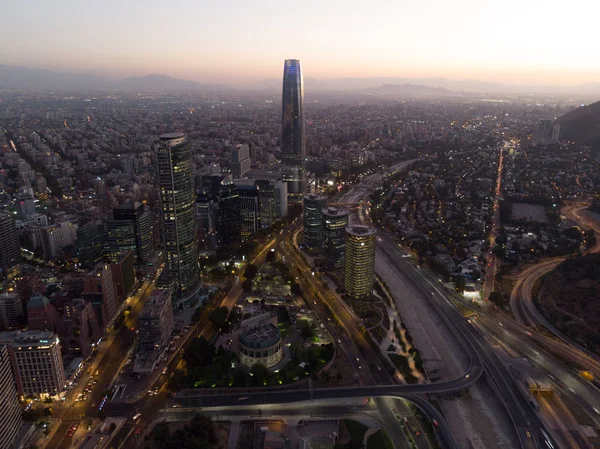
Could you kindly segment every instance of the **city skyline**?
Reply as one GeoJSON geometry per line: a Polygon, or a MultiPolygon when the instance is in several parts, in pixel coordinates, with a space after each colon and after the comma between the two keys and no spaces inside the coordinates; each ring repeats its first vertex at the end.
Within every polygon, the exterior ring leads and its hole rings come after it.
{"type": "Polygon", "coordinates": [[[238,85],[280,77],[280,60],[292,57],[302,60],[306,76],[321,79],[352,77],[442,77],[511,84],[556,85],[566,86],[595,82],[600,78],[600,63],[593,57],[593,13],[588,5],[577,1],[567,10],[511,1],[500,8],[468,0],[449,5],[433,0],[427,4],[405,5],[383,2],[348,6],[337,1],[323,5],[309,1],[300,5],[263,2],[258,5],[235,2],[226,8],[181,1],[172,6],[158,4],[150,9],[138,2],[121,3],[113,2],[83,6],[71,1],[50,5],[38,1],[25,7],[14,1],[6,10],[6,24],[0,32],[0,37],[5,44],[0,51],[0,63],[119,78],[157,73],[197,81],[238,85]],[[172,34],[157,32],[167,22],[179,31],[172,34]],[[26,14],[28,21],[19,20],[26,14]],[[590,12],[582,16],[580,10],[590,12]]]}

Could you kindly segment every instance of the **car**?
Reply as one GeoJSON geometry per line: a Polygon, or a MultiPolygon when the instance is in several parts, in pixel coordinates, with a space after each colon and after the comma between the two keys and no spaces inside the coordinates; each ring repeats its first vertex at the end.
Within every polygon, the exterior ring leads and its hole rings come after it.
{"type": "Polygon", "coordinates": [[[416,432],[415,430],[415,435],[418,436],[420,436],[420,432],[417,430],[416,432]]]}
{"type": "Polygon", "coordinates": [[[433,425],[437,427],[438,426],[439,426],[438,422],[434,419],[435,420],[432,420],[433,425]]]}
{"type": "Polygon", "coordinates": [[[141,416],[141,412],[140,414],[139,412],[135,414],[132,419],[135,421],[136,420],[140,418],[141,416]]]}
{"type": "Polygon", "coordinates": [[[408,423],[408,418],[407,417],[403,417],[404,423],[408,423]]]}

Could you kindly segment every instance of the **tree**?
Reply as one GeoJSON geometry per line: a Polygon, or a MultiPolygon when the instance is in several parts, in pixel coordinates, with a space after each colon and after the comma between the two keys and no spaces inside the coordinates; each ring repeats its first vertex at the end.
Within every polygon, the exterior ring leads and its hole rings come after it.
{"type": "Polygon", "coordinates": [[[506,255],[506,251],[505,248],[499,245],[497,245],[492,249],[492,253],[498,257],[502,259],[504,259],[506,255]]]}
{"type": "Polygon", "coordinates": [[[44,407],[43,412],[44,416],[48,416],[48,417],[52,416],[52,409],[49,407],[44,407]]]}
{"type": "Polygon", "coordinates": [[[298,284],[294,282],[291,286],[291,291],[293,295],[300,296],[302,295],[302,290],[299,284],[298,284]]]}
{"type": "Polygon", "coordinates": [[[276,255],[275,251],[272,250],[268,252],[266,256],[266,261],[269,262],[274,262],[276,259],[276,255]]]}
{"type": "Polygon", "coordinates": [[[455,281],[455,288],[457,292],[462,293],[464,292],[466,286],[466,282],[464,276],[458,276],[455,281]]]}
{"type": "Polygon", "coordinates": [[[215,326],[220,329],[225,325],[229,311],[228,307],[223,306],[216,309],[210,314],[209,319],[215,326]]]}
{"type": "Polygon", "coordinates": [[[242,284],[242,288],[244,292],[249,293],[250,293],[252,289],[253,283],[251,279],[245,279],[242,284]]]}
{"type": "Polygon", "coordinates": [[[256,386],[260,386],[264,385],[269,375],[269,371],[265,365],[258,363],[253,365],[251,369],[252,379],[252,385],[256,386]]]}
{"type": "Polygon", "coordinates": [[[244,273],[244,277],[248,279],[254,279],[258,273],[258,269],[256,265],[252,264],[248,264],[244,273]]]}
{"type": "Polygon", "coordinates": [[[109,429],[110,433],[113,433],[116,429],[117,426],[115,422],[111,422],[110,427],[109,425],[109,429]]]}

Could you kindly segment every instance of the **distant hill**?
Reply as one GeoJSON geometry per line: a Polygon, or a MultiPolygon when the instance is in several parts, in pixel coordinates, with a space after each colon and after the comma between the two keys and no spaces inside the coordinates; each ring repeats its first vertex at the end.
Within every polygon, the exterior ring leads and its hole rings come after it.
{"type": "Polygon", "coordinates": [[[63,90],[67,91],[80,90],[117,90],[140,91],[194,91],[210,89],[216,86],[174,78],[164,75],[152,75],[128,78],[121,81],[114,81],[88,74],[79,74],[58,72],[46,70],[4,65],[0,65],[0,88],[5,89],[42,90],[63,90]]]}
{"type": "Polygon", "coordinates": [[[578,144],[583,144],[590,145],[600,149],[600,101],[595,103],[577,108],[558,118],[556,122],[561,126],[560,134],[561,140],[567,140],[576,142],[578,144]]]}
{"type": "Polygon", "coordinates": [[[596,354],[600,354],[600,254],[596,253],[589,255],[566,259],[553,271],[544,278],[538,298],[541,309],[545,316],[562,332],[596,354]]]}
{"type": "Polygon", "coordinates": [[[148,76],[135,77],[131,77],[119,82],[117,85],[117,89],[130,90],[155,91],[189,91],[204,90],[214,88],[214,86],[191,81],[178,79],[163,75],[146,75],[148,76]]]}
{"type": "Polygon", "coordinates": [[[432,87],[407,83],[399,85],[397,84],[385,84],[375,88],[366,89],[367,91],[374,94],[387,95],[446,95],[451,94],[450,90],[440,87],[432,87]]]}

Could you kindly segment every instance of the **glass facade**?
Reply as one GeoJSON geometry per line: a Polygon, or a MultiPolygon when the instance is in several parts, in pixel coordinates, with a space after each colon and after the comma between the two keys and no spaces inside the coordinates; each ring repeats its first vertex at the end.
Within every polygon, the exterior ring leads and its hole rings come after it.
{"type": "Polygon", "coordinates": [[[368,296],[372,293],[374,278],[375,252],[375,246],[376,230],[367,226],[351,226],[346,229],[346,237],[344,281],[346,292],[351,298],[359,298],[368,296]]]}
{"type": "Polygon", "coordinates": [[[166,267],[169,273],[177,279],[177,297],[182,298],[187,298],[191,296],[197,291],[200,284],[196,232],[196,208],[193,178],[193,170],[190,145],[184,134],[174,133],[160,135],[160,143],[157,155],[158,167],[158,179],[160,191],[164,243],[166,259],[166,267]]]}
{"type": "Polygon", "coordinates": [[[303,107],[303,81],[300,60],[289,59],[284,62],[282,102],[282,130],[281,143],[283,164],[288,168],[284,174],[288,185],[288,193],[297,194],[303,192],[304,161],[306,157],[304,112],[303,107]]]}
{"type": "Polygon", "coordinates": [[[344,261],[346,241],[345,229],[348,225],[348,221],[349,211],[332,207],[323,210],[323,244],[327,267],[330,269],[341,268],[344,266],[344,261]]]}
{"type": "Polygon", "coordinates": [[[327,197],[311,194],[304,196],[304,214],[303,218],[304,228],[304,242],[307,247],[312,249],[323,248],[323,209],[325,209],[327,205],[327,197]]]}

